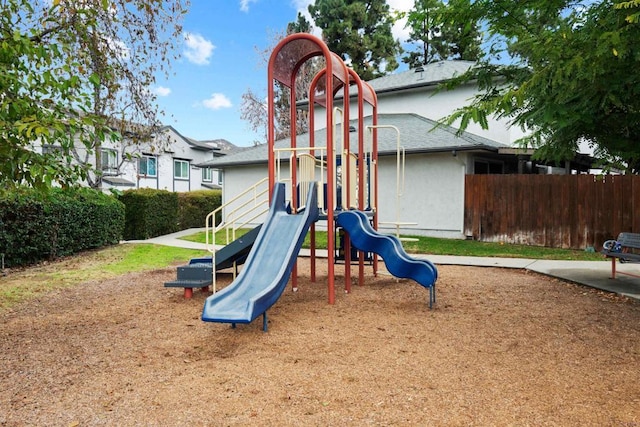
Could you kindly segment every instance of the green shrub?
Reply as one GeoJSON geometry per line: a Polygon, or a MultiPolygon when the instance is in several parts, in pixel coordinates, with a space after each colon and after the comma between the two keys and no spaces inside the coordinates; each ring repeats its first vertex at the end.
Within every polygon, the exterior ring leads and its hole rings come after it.
{"type": "Polygon", "coordinates": [[[178,194],[164,190],[160,190],[144,188],[145,189],[128,190],[124,192],[119,196],[119,200],[125,204],[125,219],[124,238],[127,240],[139,240],[146,239],[166,234],[172,233],[178,230],[178,194]]]}
{"type": "Polygon", "coordinates": [[[49,260],[90,249],[118,243],[122,236],[124,225],[124,206],[113,197],[88,188],[70,189],[53,189],[46,194],[25,188],[10,192],[0,192],[0,253],[4,254],[5,266],[9,267],[32,264],[44,260],[49,260]]]}
{"type": "Polygon", "coordinates": [[[222,197],[220,190],[201,190],[197,191],[185,192],[178,194],[179,211],[178,215],[179,229],[198,228],[205,226],[205,219],[208,214],[220,206],[222,197]]]}

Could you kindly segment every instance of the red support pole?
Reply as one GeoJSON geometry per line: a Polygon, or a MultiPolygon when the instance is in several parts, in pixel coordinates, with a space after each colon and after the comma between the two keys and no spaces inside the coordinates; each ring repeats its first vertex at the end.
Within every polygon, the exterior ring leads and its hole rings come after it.
{"type": "MultiPolygon", "coordinates": [[[[364,106],[363,85],[359,76],[352,69],[348,70],[356,83],[358,90],[358,208],[360,211],[364,211],[364,184],[365,180],[364,175],[365,166],[364,149],[364,106]]],[[[358,285],[363,287],[364,281],[364,251],[358,251],[358,285]]]]}
{"type": "MultiPolygon", "coordinates": [[[[290,145],[292,149],[289,168],[290,172],[291,194],[291,204],[293,213],[297,213],[299,206],[297,198],[297,155],[295,149],[297,146],[297,129],[296,125],[297,121],[297,114],[295,106],[296,95],[295,84],[296,77],[299,67],[295,66],[291,77],[290,88],[290,145]]],[[[298,273],[298,263],[296,258],[296,260],[293,267],[291,281],[292,279],[292,287],[293,291],[297,291],[298,273]]]]}
{"type": "Polygon", "coordinates": [[[310,265],[311,263],[310,270],[311,282],[314,283],[316,282],[316,243],[315,228],[315,224],[312,224],[310,230],[310,265]]]}
{"type": "Polygon", "coordinates": [[[345,293],[351,293],[351,268],[350,270],[351,257],[350,238],[347,232],[344,235],[344,246],[345,250],[344,254],[345,266],[345,293]]]}
{"type": "Polygon", "coordinates": [[[268,113],[267,125],[268,153],[268,169],[269,189],[268,187],[269,195],[269,204],[271,203],[274,185],[275,185],[275,165],[274,150],[275,140],[274,117],[275,113],[274,100],[274,89],[273,87],[274,81],[272,65],[268,67],[268,113]]]}
{"type": "MultiPolygon", "coordinates": [[[[378,192],[379,188],[378,183],[378,156],[377,133],[377,127],[374,127],[372,134],[372,154],[374,166],[374,193],[373,198],[374,202],[373,225],[374,230],[378,231],[378,218],[379,214],[378,211],[379,207],[378,202],[378,192]]],[[[378,266],[378,258],[377,254],[373,254],[373,268],[374,276],[377,276],[378,266]]],[[[378,125],[377,118],[377,99],[373,109],[372,125],[376,126],[378,125]]]]}
{"type": "MultiPolygon", "coordinates": [[[[315,86],[318,81],[314,78],[310,87],[309,94],[309,140],[310,154],[315,157],[315,150],[313,149],[315,146],[315,120],[314,116],[315,112],[315,99],[314,95],[315,91],[315,86]]],[[[311,270],[310,274],[312,283],[316,283],[316,229],[315,223],[311,225],[310,238],[310,256],[311,270]]],[[[319,187],[318,192],[320,198],[323,193],[324,189],[319,187]]]]}
{"type": "MultiPolygon", "coordinates": [[[[343,144],[341,156],[342,162],[343,175],[342,184],[343,182],[342,194],[346,193],[346,197],[342,198],[346,201],[346,206],[342,206],[342,210],[349,210],[351,205],[350,194],[351,183],[350,150],[350,110],[349,87],[349,80],[343,85],[343,144]]],[[[351,293],[351,245],[349,237],[347,233],[345,233],[344,243],[345,255],[345,293],[351,293]]]]}
{"type": "Polygon", "coordinates": [[[614,279],[616,278],[616,259],[615,257],[611,257],[612,274],[611,278],[614,279]]]}

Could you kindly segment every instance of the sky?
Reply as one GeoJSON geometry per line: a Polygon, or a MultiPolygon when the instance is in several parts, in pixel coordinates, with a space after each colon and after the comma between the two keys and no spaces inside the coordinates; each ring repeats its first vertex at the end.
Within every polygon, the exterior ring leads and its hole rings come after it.
{"type": "MultiPolygon", "coordinates": [[[[303,12],[311,23],[307,8],[314,0],[191,0],[191,6],[183,22],[183,37],[181,41],[181,58],[171,64],[172,75],[167,79],[159,78],[153,90],[158,95],[158,104],[165,113],[161,118],[163,124],[172,126],[184,136],[200,140],[225,139],[238,146],[252,146],[255,140],[263,140],[262,135],[252,132],[248,123],[240,118],[241,95],[249,89],[261,96],[266,96],[267,80],[267,70],[255,48],[264,49],[270,46],[270,36],[276,32],[283,32],[289,22],[295,21],[298,11],[303,12]]],[[[409,10],[413,4],[413,0],[387,0],[392,10],[409,10]]],[[[397,23],[394,29],[394,36],[406,41],[407,31],[403,29],[403,23],[397,23]]]]}

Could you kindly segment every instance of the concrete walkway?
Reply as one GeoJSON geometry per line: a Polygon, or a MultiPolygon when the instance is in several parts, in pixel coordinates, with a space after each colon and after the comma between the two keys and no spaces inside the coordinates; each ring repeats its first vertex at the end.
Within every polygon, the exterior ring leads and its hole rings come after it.
{"type": "MultiPolygon", "coordinates": [[[[418,258],[427,259],[437,265],[456,265],[486,267],[513,268],[528,270],[598,289],[640,300],[640,278],[617,274],[616,279],[611,279],[611,264],[610,260],[596,261],[572,261],[542,260],[515,258],[473,257],[463,256],[428,255],[414,255],[418,258]]],[[[181,240],[180,237],[190,235],[204,230],[204,228],[194,228],[167,235],[144,240],[127,241],[123,243],[148,243],[193,249],[207,250],[205,244],[181,240]]],[[[640,264],[617,264],[617,273],[626,272],[640,276],[640,264]]],[[[308,256],[309,250],[301,250],[301,256],[308,256]]],[[[317,251],[319,257],[326,256],[326,251],[317,251]]]]}

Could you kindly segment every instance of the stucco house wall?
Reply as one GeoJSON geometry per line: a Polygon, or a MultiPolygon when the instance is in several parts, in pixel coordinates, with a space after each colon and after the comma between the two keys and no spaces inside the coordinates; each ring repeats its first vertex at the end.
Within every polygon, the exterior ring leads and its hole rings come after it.
{"type": "MultiPolygon", "coordinates": [[[[383,223],[403,222],[416,224],[403,224],[400,231],[405,234],[428,235],[463,238],[464,192],[464,178],[466,173],[470,172],[476,157],[496,155],[499,148],[505,145],[469,134],[456,137],[454,129],[444,127],[431,131],[435,122],[413,114],[380,114],[378,120],[381,125],[396,124],[404,137],[401,142],[407,153],[404,173],[405,187],[401,198],[396,198],[397,180],[397,140],[395,132],[387,130],[378,132],[379,158],[378,166],[379,184],[379,221],[383,223]]],[[[258,181],[267,177],[267,145],[244,150],[236,154],[213,160],[210,165],[224,170],[223,202],[227,202],[258,181]]],[[[316,146],[325,146],[326,132],[322,129],[315,132],[316,146]]],[[[297,144],[299,148],[308,146],[309,134],[297,136],[297,144]]],[[[352,151],[356,150],[358,138],[357,130],[349,133],[352,151]]],[[[395,224],[381,224],[381,229],[395,233],[395,224]]],[[[288,178],[288,164],[284,163],[281,169],[283,177],[288,178]]],[[[289,140],[277,142],[276,147],[289,147],[289,140]]],[[[366,117],[366,124],[371,123],[372,117],[366,117]]],[[[355,120],[349,124],[355,125],[355,120]]]]}
{"type": "Polygon", "coordinates": [[[396,186],[397,179],[396,168],[396,158],[392,156],[384,156],[379,159],[379,213],[380,229],[390,233],[395,232],[395,225],[386,223],[400,222],[414,224],[403,224],[400,228],[404,234],[426,235],[453,238],[463,238],[464,208],[464,182],[466,171],[466,159],[470,156],[464,152],[454,156],[449,153],[438,153],[436,154],[419,154],[407,156],[405,174],[405,188],[401,190],[401,196],[397,197],[396,186]]]}
{"type": "MultiPolygon", "coordinates": [[[[266,178],[268,174],[267,163],[262,164],[241,166],[225,169],[224,172],[224,184],[222,187],[222,196],[223,204],[230,201],[241,194],[262,179],[266,178]]],[[[226,215],[238,208],[242,201],[237,202],[237,203],[230,205],[224,213],[226,215]]],[[[263,222],[264,217],[260,216],[251,222],[253,224],[258,224],[263,222]]],[[[269,195],[263,195],[260,199],[267,199],[269,195]]],[[[268,184],[264,184],[263,189],[268,189],[268,184]]]]}
{"type": "MultiPolygon", "coordinates": [[[[377,94],[379,114],[412,113],[437,121],[447,116],[457,109],[467,105],[477,93],[477,87],[473,84],[462,85],[453,90],[438,90],[438,84],[464,72],[474,64],[468,61],[442,61],[423,66],[421,71],[411,70],[379,78],[368,82],[377,94]]],[[[473,134],[505,144],[511,145],[523,136],[524,132],[519,127],[510,127],[507,120],[489,117],[489,128],[485,130],[480,125],[470,122],[466,131],[473,134]]],[[[317,106],[314,110],[314,117],[318,128],[326,127],[326,111],[321,107],[317,106]]],[[[351,119],[357,116],[357,106],[354,101],[357,91],[356,86],[350,86],[351,105],[349,114],[351,119]]],[[[365,115],[371,114],[372,108],[366,105],[365,115]]],[[[341,99],[336,105],[342,107],[341,99]]],[[[338,98],[344,94],[340,90],[338,98]]]]}
{"type": "MultiPolygon", "coordinates": [[[[421,154],[409,156],[406,161],[405,186],[402,196],[396,197],[397,176],[395,156],[384,156],[379,158],[379,198],[378,211],[381,230],[390,233],[395,233],[395,222],[412,223],[416,224],[403,224],[400,228],[404,234],[425,235],[453,238],[463,238],[464,204],[464,179],[468,154],[464,153],[454,156],[448,152],[440,154],[421,154]]],[[[223,201],[229,201],[268,175],[267,164],[232,167],[225,169],[225,184],[223,188],[223,201]]],[[[264,214],[251,221],[252,226],[264,222],[264,214]]],[[[287,163],[281,167],[282,176],[288,176],[289,167],[287,163]]],[[[239,202],[230,205],[226,213],[230,212],[239,206],[239,202]]],[[[266,183],[262,188],[267,189],[266,183]]]]}

